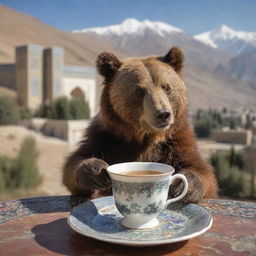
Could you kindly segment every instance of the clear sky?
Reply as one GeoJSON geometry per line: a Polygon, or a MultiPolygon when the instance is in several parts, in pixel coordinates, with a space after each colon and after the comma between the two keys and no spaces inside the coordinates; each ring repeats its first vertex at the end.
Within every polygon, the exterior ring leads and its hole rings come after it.
{"type": "Polygon", "coordinates": [[[22,12],[36,17],[45,23],[66,31],[86,28],[98,26],[104,26],[121,23],[124,19],[132,17],[141,20],[148,19],[154,21],[163,21],[182,29],[188,33],[195,34],[216,28],[222,24],[225,24],[237,30],[252,31],[256,31],[256,0],[0,0],[0,3],[22,12]]]}

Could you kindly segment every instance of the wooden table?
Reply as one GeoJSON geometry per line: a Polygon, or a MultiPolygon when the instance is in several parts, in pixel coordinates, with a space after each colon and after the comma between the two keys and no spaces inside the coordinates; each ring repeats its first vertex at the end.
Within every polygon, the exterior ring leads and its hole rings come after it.
{"type": "Polygon", "coordinates": [[[24,199],[5,202],[0,202],[0,255],[5,256],[18,255],[22,256],[59,255],[140,255],[155,256],[159,255],[186,256],[201,256],[222,255],[229,256],[233,255],[252,256],[256,256],[256,203],[226,200],[204,200],[201,204],[213,215],[213,226],[209,231],[200,236],[184,242],[153,247],[137,248],[111,244],[88,238],[77,233],[68,226],[66,218],[72,207],[84,201],[82,198],[73,198],[69,196],[58,196],[54,197],[44,197],[24,199]]]}

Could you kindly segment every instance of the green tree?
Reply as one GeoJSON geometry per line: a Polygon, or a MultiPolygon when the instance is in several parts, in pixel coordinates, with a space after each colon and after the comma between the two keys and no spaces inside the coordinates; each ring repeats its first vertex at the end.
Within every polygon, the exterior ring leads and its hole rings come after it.
{"type": "MultiPolygon", "coordinates": [[[[199,108],[193,117],[193,119],[195,131],[198,137],[208,137],[213,129],[217,129],[221,128],[225,126],[229,126],[231,129],[235,129],[239,126],[241,126],[242,122],[241,117],[233,116],[226,116],[225,113],[227,113],[227,109],[224,109],[221,111],[214,109],[209,108],[211,109],[207,110],[203,110],[199,108]]],[[[249,127],[250,120],[248,118],[247,123],[247,127],[249,127]]]]}
{"type": "Polygon", "coordinates": [[[34,116],[39,117],[53,119],[57,116],[55,112],[55,110],[53,104],[44,104],[46,105],[41,105],[37,111],[35,112],[34,116]]]}
{"type": "Polygon", "coordinates": [[[8,186],[13,187],[11,186],[12,181],[10,179],[10,171],[12,168],[11,162],[10,159],[4,156],[0,156],[0,191],[4,191],[8,186]]]}
{"type": "Polygon", "coordinates": [[[236,152],[234,147],[233,144],[231,148],[228,156],[230,167],[236,166],[238,169],[242,170],[244,166],[244,162],[242,153],[238,152],[236,152]]]}
{"type": "Polygon", "coordinates": [[[242,126],[241,122],[241,118],[235,117],[230,117],[228,121],[229,121],[229,125],[230,129],[235,129],[239,126],[242,126]]]}
{"type": "Polygon", "coordinates": [[[21,108],[20,111],[20,119],[22,120],[27,119],[31,119],[33,116],[30,110],[25,108],[21,108]]]}
{"type": "Polygon", "coordinates": [[[221,126],[223,125],[223,118],[221,113],[218,113],[217,116],[217,121],[220,127],[221,126]]]}
{"type": "Polygon", "coordinates": [[[197,120],[201,119],[203,112],[203,110],[199,109],[198,109],[195,116],[196,117],[196,121],[197,120]]]}
{"type": "Polygon", "coordinates": [[[89,111],[89,107],[88,103],[83,101],[84,100],[72,99],[70,102],[70,112],[73,120],[74,119],[88,119],[90,116],[89,111]]]}
{"type": "Polygon", "coordinates": [[[235,164],[238,168],[242,170],[244,167],[244,160],[243,156],[241,152],[237,152],[239,153],[236,153],[236,157],[235,164]]]}
{"type": "MultiPolygon", "coordinates": [[[[225,196],[227,196],[235,198],[239,198],[241,197],[243,192],[244,192],[244,178],[243,171],[240,169],[234,164],[230,167],[230,162],[234,162],[235,164],[235,160],[231,160],[231,157],[232,153],[215,152],[211,157],[211,163],[215,169],[215,171],[219,186],[220,190],[220,195],[225,196]]],[[[235,156],[234,158],[235,153],[233,153],[233,159],[235,159],[235,156]]]]}
{"type": "Polygon", "coordinates": [[[245,130],[246,129],[250,129],[252,125],[252,119],[248,113],[246,116],[245,130]]]}
{"type": "Polygon", "coordinates": [[[56,114],[55,118],[53,117],[54,119],[63,120],[70,120],[71,118],[70,108],[70,104],[67,98],[65,97],[61,97],[57,99],[56,99],[53,104],[55,110],[55,114],[56,114]]]}
{"type": "Polygon", "coordinates": [[[0,125],[5,125],[16,124],[19,122],[20,118],[20,113],[19,108],[15,100],[9,97],[3,96],[1,96],[0,99],[0,125]]]}
{"type": "Polygon", "coordinates": [[[33,137],[26,137],[22,144],[19,152],[17,158],[11,159],[5,156],[0,156],[0,191],[13,191],[17,189],[27,189],[34,188],[40,184],[41,178],[38,171],[37,162],[37,157],[36,146],[35,141],[33,137]]]}
{"type": "Polygon", "coordinates": [[[3,172],[1,168],[0,170],[0,192],[4,191],[6,187],[5,182],[5,177],[3,172]]]}
{"type": "Polygon", "coordinates": [[[232,167],[236,165],[236,154],[233,144],[230,150],[229,157],[229,163],[230,167],[232,167]]]}
{"type": "Polygon", "coordinates": [[[51,103],[46,105],[41,106],[36,112],[34,116],[52,119],[63,120],[88,119],[90,116],[88,103],[78,99],[73,99],[69,100],[65,97],[61,97],[56,99],[51,103]]]}
{"type": "Polygon", "coordinates": [[[208,137],[210,136],[211,128],[211,121],[208,119],[202,119],[200,120],[196,120],[194,123],[194,128],[196,133],[199,138],[208,137]]]}
{"type": "Polygon", "coordinates": [[[22,144],[14,166],[14,173],[15,187],[18,188],[33,188],[40,184],[41,179],[39,175],[39,173],[37,165],[37,155],[35,139],[32,137],[27,136],[24,140],[22,144]]]}

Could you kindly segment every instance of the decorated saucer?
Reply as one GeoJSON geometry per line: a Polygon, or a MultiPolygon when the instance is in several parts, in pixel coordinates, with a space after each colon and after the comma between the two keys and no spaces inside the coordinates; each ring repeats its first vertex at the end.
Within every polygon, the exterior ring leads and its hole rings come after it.
{"type": "Polygon", "coordinates": [[[88,201],[74,208],[68,217],[68,222],[72,229],[83,235],[99,240],[117,244],[122,244],[130,246],[151,246],[184,241],[202,234],[210,228],[212,224],[212,216],[202,207],[195,204],[184,204],[179,202],[168,205],[170,206],[157,216],[160,225],[152,229],[143,230],[127,229],[120,225],[119,223],[122,218],[115,205],[113,196],[109,196],[88,201]]]}

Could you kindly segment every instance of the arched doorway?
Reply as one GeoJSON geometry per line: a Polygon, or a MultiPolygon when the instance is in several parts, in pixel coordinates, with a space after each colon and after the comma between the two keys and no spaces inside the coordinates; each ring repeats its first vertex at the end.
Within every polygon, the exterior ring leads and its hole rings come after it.
{"type": "Polygon", "coordinates": [[[77,87],[71,91],[71,94],[72,98],[81,100],[85,101],[85,93],[78,87],[77,87]]]}

